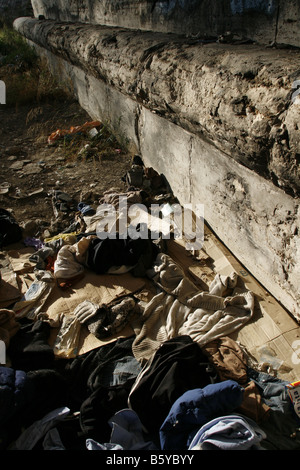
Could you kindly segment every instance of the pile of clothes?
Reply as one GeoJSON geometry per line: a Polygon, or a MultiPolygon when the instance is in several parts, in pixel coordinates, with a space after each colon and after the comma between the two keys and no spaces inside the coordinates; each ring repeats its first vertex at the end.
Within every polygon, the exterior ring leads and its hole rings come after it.
{"type": "Polygon", "coordinates": [[[255,368],[244,349],[230,336],[253,318],[254,294],[239,285],[236,272],[228,276],[216,275],[206,291],[199,290],[167,252],[151,239],[100,238],[94,233],[66,233],[45,241],[31,240],[35,249],[25,264],[35,272],[36,278],[23,298],[0,310],[0,339],[6,345],[7,362],[0,365],[0,448],[17,450],[143,450],[179,452],[189,450],[259,450],[263,449],[290,450],[300,448],[299,421],[287,392],[286,382],[255,368]],[[97,289],[104,282],[105,276],[111,276],[112,291],[118,289],[117,279],[130,275],[134,280],[143,279],[152,287],[149,297],[124,289],[107,303],[101,298],[84,298],[70,311],[62,311],[54,321],[49,312],[53,290],[58,289],[66,303],[79,286],[84,286],[84,277],[88,271],[97,277],[97,289]],[[83,352],[79,347],[79,339],[83,329],[99,341],[83,352]]]}
{"type": "Polygon", "coordinates": [[[132,353],[134,337],[120,338],[113,343],[68,360],[55,360],[54,354],[47,342],[48,326],[42,322],[31,324],[25,322],[10,347],[11,367],[0,367],[0,390],[1,404],[0,423],[1,449],[28,450],[151,450],[175,451],[217,449],[222,450],[299,449],[300,438],[297,420],[286,391],[286,384],[279,379],[249,367],[244,353],[235,342],[228,337],[219,338],[202,348],[188,336],[180,336],[164,342],[149,361],[142,366],[132,353]]]}

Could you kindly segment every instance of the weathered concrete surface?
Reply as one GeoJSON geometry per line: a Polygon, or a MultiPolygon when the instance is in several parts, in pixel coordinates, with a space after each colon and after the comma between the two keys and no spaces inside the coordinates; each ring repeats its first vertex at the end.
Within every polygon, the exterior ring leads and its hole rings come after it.
{"type": "Polygon", "coordinates": [[[94,24],[98,24],[162,32],[168,32],[190,36],[198,36],[203,37],[218,36],[230,31],[242,37],[257,41],[264,44],[268,44],[275,41],[279,43],[292,45],[300,47],[300,6],[298,0],[161,0],[67,0],[32,0],[35,16],[44,15],[46,19],[94,24]]]}
{"type": "Polygon", "coordinates": [[[191,41],[175,36],[100,26],[93,26],[78,24],[63,24],[50,21],[38,21],[34,19],[18,19],[15,24],[19,31],[27,38],[105,82],[162,116],[187,130],[208,140],[232,158],[270,180],[290,194],[300,196],[300,171],[299,167],[300,149],[299,106],[292,103],[293,84],[300,76],[300,50],[280,51],[252,45],[235,46],[215,43],[207,44],[197,41],[191,41]]]}
{"type": "Polygon", "coordinates": [[[29,16],[33,15],[33,9],[30,0],[0,0],[0,21],[6,24],[11,25],[15,19],[21,16],[29,16]]]}
{"type": "Polygon", "coordinates": [[[296,318],[300,319],[300,296],[298,288],[300,283],[299,198],[299,104],[292,102],[292,85],[299,75],[299,51],[281,51],[254,46],[238,46],[215,44],[204,44],[168,35],[106,27],[56,23],[29,19],[18,19],[14,26],[34,43],[41,54],[46,56],[54,72],[59,73],[70,83],[81,104],[93,118],[109,120],[115,130],[124,133],[129,140],[133,152],[139,152],[145,163],[166,176],[175,194],[181,203],[205,204],[205,220],[220,238],[248,269],[296,318]]]}

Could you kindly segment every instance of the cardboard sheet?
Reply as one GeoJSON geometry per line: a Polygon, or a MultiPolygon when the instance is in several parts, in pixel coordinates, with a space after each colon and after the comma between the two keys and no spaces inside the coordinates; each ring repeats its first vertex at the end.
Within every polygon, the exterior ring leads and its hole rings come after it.
{"type": "Polygon", "coordinates": [[[204,262],[199,261],[185,251],[181,243],[170,241],[169,246],[169,255],[178,262],[194,283],[200,287],[205,284],[207,289],[215,274],[230,275],[231,272],[235,272],[239,275],[238,283],[255,294],[255,306],[253,319],[236,332],[230,335],[232,339],[240,343],[257,364],[261,366],[268,365],[272,368],[276,364],[276,374],[283,380],[291,381],[299,380],[300,374],[300,351],[299,347],[300,327],[296,321],[276,300],[240,263],[206,226],[205,240],[203,246],[203,250],[207,258],[204,262]],[[262,350],[268,352],[267,363],[265,359],[267,354],[262,355],[262,350]]]}
{"type": "Polygon", "coordinates": [[[0,284],[0,308],[6,308],[21,298],[21,292],[18,285],[16,273],[12,272],[2,272],[1,275],[2,278],[0,284]]]}
{"type": "MultiPolygon", "coordinates": [[[[121,298],[127,295],[140,292],[145,287],[145,280],[141,278],[135,278],[130,273],[120,274],[111,274],[99,275],[87,269],[85,269],[83,278],[79,280],[73,285],[65,289],[61,289],[56,283],[47,297],[42,306],[41,312],[46,313],[51,321],[56,322],[61,314],[67,315],[71,315],[79,303],[85,300],[89,300],[97,304],[108,304],[117,298],[121,298]]],[[[6,253],[6,270],[1,272],[3,281],[0,287],[0,307],[3,308],[19,300],[30,286],[34,278],[33,272],[36,264],[29,261],[29,257],[35,250],[30,247],[11,250],[6,253]],[[21,289],[18,285],[18,279],[21,279],[22,286],[24,276],[32,276],[32,280],[21,289]]],[[[134,333],[130,326],[125,327],[124,330],[117,335],[111,337],[104,341],[98,340],[83,324],[81,331],[79,345],[79,355],[103,345],[114,341],[120,337],[128,337],[134,333]]],[[[50,343],[54,342],[59,328],[52,328],[50,343]]]]}
{"type": "Polygon", "coordinates": [[[13,269],[10,260],[10,258],[5,251],[0,252],[0,268],[1,272],[0,287],[0,308],[6,308],[11,306],[15,302],[20,299],[22,294],[21,289],[21,283],[17,273],[13,269]]]}
{"type": "Polygon", "coordinates": [[[34,253],[36,251],[32,248],[30,247],[18,250],[11,250],[7,252],[12,268],[15,273],[23,274],[24,273],[33,272],[34,269],[36,265],[36,263],[29,261],[29,259],[30,255],[34,253]]]}
{"type": "MultiPolygon", "coordinates": [[[[145,283],[143,279],[134,277],[129,273],[118,275],[110,275],[112,274],[100,275],[96,274],[86,269],[83,279],[76,282],[73,286],[63,290],[56,285],[52,290],[45,303],[42,310],[47,314],[50,320],[56,321],[61,314],[67,315],[71,315],[77,306],[85,300],[89,300],[99,305],[108,304],[114,300],[139,291],[144,288],[145,283]]],[[[81,334],[79,344],[79,355],[113,341],[120,337],[127,337],[133,334],[133,330],[128,326],[119,334],[104,341],[98,339],[85,328],[84,324],[81,329],[81,334]]]]}

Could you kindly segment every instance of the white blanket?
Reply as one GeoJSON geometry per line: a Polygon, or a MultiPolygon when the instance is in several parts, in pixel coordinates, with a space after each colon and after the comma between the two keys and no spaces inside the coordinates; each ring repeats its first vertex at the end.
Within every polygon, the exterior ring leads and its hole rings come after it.
{"type": "Polygon", "coordinates": [[[144,362],[148,360],[158,348],[161,343],[177,336],[188,335],[201,346],[219,337],[228,335],[243,326],[253,316],[254,302],[254,294],[249,291],[239,291],[235,288],[237,281],[237,276],[234,272],[231,276],[223,276],[217,275],[211,285],[208,292],[202,292],[186,277],[181,269],[168,255],[160,253],[157,257],[154,267],[149,274],[161,290],[146,306],[142,316],[132,325],[136,335],[133,345],[133,352],[137,360],[144,362]],[[231,296],[223,297],[228,288],[234,289],[231,296]]]}

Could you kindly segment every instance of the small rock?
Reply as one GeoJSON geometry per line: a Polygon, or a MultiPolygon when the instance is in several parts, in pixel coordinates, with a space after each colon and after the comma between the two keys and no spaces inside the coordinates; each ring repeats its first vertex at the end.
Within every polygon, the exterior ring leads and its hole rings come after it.
{"type": "Polygon", "coordinates": [[[10,168],[10,169],[15,170],[22,170],[22,169],[24,165],[24,163],[19,161],[17,161],[11,165],[10,168]]]}
{"type": "Polygon", "coordinates": [[[50,238],[51,236],[51,234],[49,230],[47,228],[45,231],[44,229],[43,236],[45,238],[50,238]]]}
{"type": "Polygon", "coordinates": [[[42,170],[43,169],[39,166],[33,163],[28,163],[24,169],[23,168],[23,173],[27,175],[32,174],[36,174],[41,172],[42,170]]]}
{"type": "Polygon", "coordinates": [[[4,194],[8,193],[11,185],[9,184],[11,183],[5,182],[0,184],[0,194],[4,194]]]}
{"type": "Polygon", "coordinates": [[[24,222],[20,225],[23,227],[24,231],[24,236],[34,236],[38,228],[38,225],[36,221],[34,220],[30,220],[25,222],[24,222]]]}

